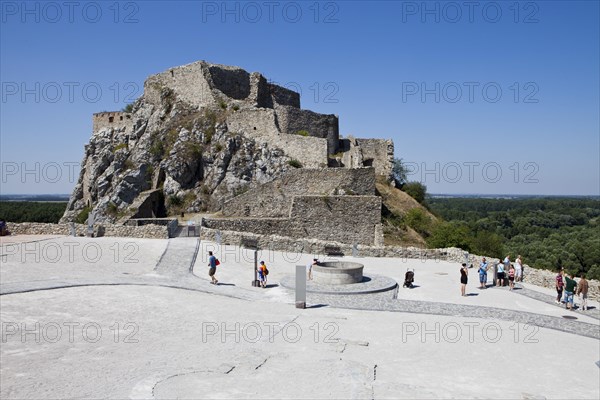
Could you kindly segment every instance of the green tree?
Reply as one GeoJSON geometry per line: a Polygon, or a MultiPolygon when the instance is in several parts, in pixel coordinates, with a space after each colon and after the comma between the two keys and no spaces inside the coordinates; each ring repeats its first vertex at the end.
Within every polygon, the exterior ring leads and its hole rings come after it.
{"type": "Polygon", "coordinates": [[[427,241],[429,247],[436,248],[457,247],[467,251],[471,251],[471,239],[469,227],[463,224],[448,222],[443,222],[436,225],[427,241]]]}
{"type": "Polygon", "coordinates": [[[402,188],[403,191],[408,194],[412,197],[417,201],[422,204],[424,203],[426,196],[426,186],[419,182],[406,182],[402,188]]]}
{"type": "Polygon", "coordinates": [[[405,215],[403,221],[410,227],[420,234],[425,236],[429,236],[432,225],[431,219],[427,216],[425,212],[419,208],[411,208],[405,215]]]}
{"type": "Polygon", "coordinates": [[[397,186],[401,188],[407,181],[407,175],[408,171],[405,165],[403,164],[402,159],[398,158],[394,158],[393,163],[392,171],[392,175],[395,181],[397,186]]]}
{"type": "Polygon", "coordinates": [[[503,241],[501,237],[497,234],[492,232],[486,231],[478,231],[474,238],[472,240],[472,251],[477,254],[484,255],[492,257],[499,258],[503,257],[503,241]]]}

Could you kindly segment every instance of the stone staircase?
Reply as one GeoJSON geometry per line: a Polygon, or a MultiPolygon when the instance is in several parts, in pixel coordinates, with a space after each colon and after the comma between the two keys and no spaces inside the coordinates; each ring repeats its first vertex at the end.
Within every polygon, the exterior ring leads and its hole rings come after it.
{"type": "Polygon", "coordinates": [[[161,257],[155,268],[157,274],[173,277],[181,277],[188,276],[192,271],[200,246],[200,240],[197,238],[180,238],[176,239],[169,239],[167,247],[161,257]]]}

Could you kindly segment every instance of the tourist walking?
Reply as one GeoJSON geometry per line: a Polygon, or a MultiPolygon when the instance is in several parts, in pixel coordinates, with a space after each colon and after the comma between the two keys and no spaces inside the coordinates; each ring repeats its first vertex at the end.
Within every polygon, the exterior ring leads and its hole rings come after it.
{"type": "Polygon", "coordinates": [[[260,264],[258,268],[259,278],[260,283],[261,287],[266,288],[267,282],[267,276],[269,272],[266,265],[264,261],[260,261],[260,264]]]}
{"type": "Polygon", "coordinates": [[[518,282],[522,282],[523,272],[523,267],[521,255],[518,255],[518,256],[515,262],[515,280],[518,282]]]}
{"type": "Polygon", "coordinates": [[[483,289],[487,288],[486,287],[487,279],[487,272],[489,268],[488,264],[485,257],[484,256],[481,263],[478,271],[479,275],[480,288],[483,289]]]}
{"type": "Polygon", "coordinates": [[[581,297],[582,310],[587,310],[588,306],[587,307],[588,290],[589,286],[588,282],[585,278],[585,274],[582,274],[579,282],[577,288],[577,295],[581,297]]]}
{"type": "Polygon", "coordinates": [[[508,272],[509,288],[510,292],[511,291],[514,289],[515,273],[515,269],[513,265],[511,265],[508,272]]]}
{"type": "Polygon", "coordinates": [[[219,263],[216,257],[214,256],[212,251],[209,251],[208,254],[209,255],[208,264],[209,270],[208,275],[210,276],[212,285],[213,284],[218,284],[218,281],[215,276],[216,272],[217,265],[219,265],[219,263]]]}
{"type": "Polygon", "coordinates": [[[505,280],[505,273],[504,264],[500,262],[497,265],[497,281],[496,285],[502,287],[500,286],[504,286],[505,280]]]}
{"type": "Polygon", "coordinates": [[[574,295],[576,287],[577,287],[577,283],[574,279],[574,274],[571,272],[570,277],[565,275],[565,304],[567,309],[573,310],[575,305],[574,302],[574,295]]]}
{"type": "Polygon", "coordinates": [[[318,259],[314,258],[316,259],[311,260],[313,261],[307,265],[307,280],[312,280],[312,267],[316,265],[318,265],[318,259]]]}
{"type": "Polygon", "coordinates": [[[461,269],[460,268],[461,278],[460,277],[461,285],[461,294],[462,296],[466,296],[466,286],[468,282],[468,271],[467,264],[463,262],[461,269]]]}
{"type": "Polygon", "coordinates": [[[563,271],[562,268],[560,268],[556,277],[555,278],[555,285],[557,293],[556,303],[560,305],[561,301],[564,285],[563,275],[563,271]]]}

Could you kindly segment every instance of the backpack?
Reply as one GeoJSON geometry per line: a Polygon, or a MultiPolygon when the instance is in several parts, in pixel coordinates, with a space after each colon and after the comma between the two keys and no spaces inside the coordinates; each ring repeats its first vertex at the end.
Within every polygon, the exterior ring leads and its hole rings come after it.
{"type": "Polygon", "coordinates": [[[220,261],[219,260],[215,258],[215,264],[216,266],[220,265],[220,261]]]}
{"type": "Polygon", "coordinates": [[[264,270],[264,275],[268,275],[269,273],[269,271],[266,267],[264,270]]]}

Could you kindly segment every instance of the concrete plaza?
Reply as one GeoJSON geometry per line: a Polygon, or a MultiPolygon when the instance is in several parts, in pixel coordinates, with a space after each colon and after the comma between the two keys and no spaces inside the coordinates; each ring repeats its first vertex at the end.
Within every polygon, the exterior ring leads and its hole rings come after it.
{"type": "Polygon", "coordinates": [[[511,293],[507,288],[478,289],[476,270],[470,272],[467,298],[459,295],[459,265],[443,261],[360,257],[343,257],[365,265],[364,274],[387,276],[401,284],[397,290],[361,295],[307,294],[308,309],[294,308],[294,292],[278,284],[294,273],[295,265],[307,265],[314,255],[263,250],[258,257],[269,265],[269,288],[253,288],[253,251],[187,238],[164,240],[144,239],[19,236],[2,239],[0,250],[0,319],[3,327],[0,355],[0,395],[3,399],[48,398],[344,398],[600,398],[600,344],[599,305],[591,301],[591,311],[568,311],[552,302],[553,291],[525,284],[511,293]],[[212,249],[221,262],[217,272],[219,286],[208,283],[207,251],[212,249]],[[415,289],[401,288],[407,268],[415,269],[415,289]]]}

